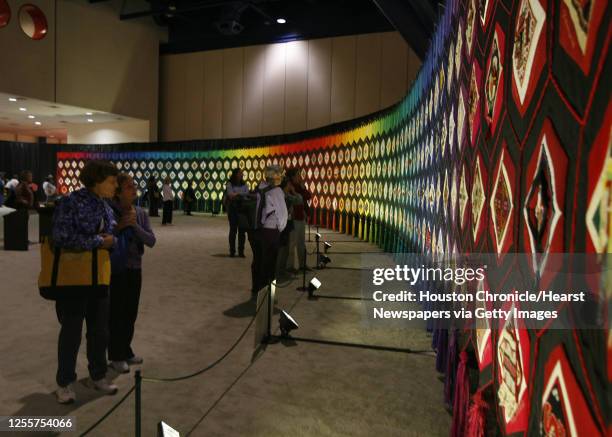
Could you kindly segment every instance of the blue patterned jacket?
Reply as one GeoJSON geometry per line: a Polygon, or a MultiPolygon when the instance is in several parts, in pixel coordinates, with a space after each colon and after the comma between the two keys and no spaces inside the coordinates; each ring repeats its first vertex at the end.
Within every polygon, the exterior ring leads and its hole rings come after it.
{"type": "Polygon", "coordinates": [[[91,250],[99,247],[104,243],[101,234],[111,234],[116,224],[113,212],[107,202],[93,194],[86,187],[72,193],[59,201],[54,213],[52,236],[54,245],[58,247],[76,250],[91,250]]]}

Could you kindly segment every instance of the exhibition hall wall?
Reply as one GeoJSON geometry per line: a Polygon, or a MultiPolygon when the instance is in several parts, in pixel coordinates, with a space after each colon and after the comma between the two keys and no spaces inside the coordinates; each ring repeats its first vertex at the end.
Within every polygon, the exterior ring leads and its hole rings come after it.
{"type": "MultiPolygon", "coordinates": [[[[60,192],[67,193],[77,188],[79,171],[87,159],[103,157],[134,176],[142,191],[151,174],[160,180],[168,174],[178,194],[194,181],[199,211],[218,211],[223,190],[232,168],[241,167],[251,188],[263,177],[263,168],[270,163],[301,168],[308,187],[314,193],[312,222],[376,243],[389,252],[456,253],[492,253],[502,264],[506,253],[608,253],[612,251],[610,193],[612,181],[612,107],[610,103],[611,67],[607,54],[610,37],[610,11],[606,1],[589,2],[590,7],[568,0],[449,0],[441,18],[427,56],[408,94],[399,104],[371,116],[318,130],[285,136],[166,143],[83,146],[57,146],[56,169],[60,192]]],[[[519,321],[511,320],[502,326],[484,326],[470,330],[434,330],[438,369],[447,375],[444,400],[455,410],[453,429],[464,430],[467,410],[475,409],[496,423],[503,434],[537,435],[555,431],[555,435],[605,435],[611,422],[607,395],[612,377],[610,332],[605,330],[525,330],[519,321]],[[457,390],[467,384],[466,393],[457,390]]],[[[541,257],[532,273],[536,282],[547,258],[541,257]]],[[[573,318],[570,307],[559,305],[560,313],[573,318]]]]}
{"type": "Polygon", "coordinates": [[[397,103],[405,96],[422,63],[398,32],[381,32],[216,50],[160,56],[160,140],[167,141],[209,138],[236,138],[299,132],[367,115],[397,103]]]}
{"type": "Polygon", "coordinates": [[[159,41],[166,39],[166,32],[149,20],[118,21],[123,1],[113,0],[102,2],[92,2],[68,0],[8,0],[12,16],[8,24],[0,29],[0,52],[4,55],[0,64],[0,91],[18,96],[101,111],[149,121],[148,139],[156,140],[158,128],[159,41]],[[44,15],[47,25],[44,37],[34,40],[26,36],[19,26],[19,12],[21,7],[33,3],[44,15]]]}

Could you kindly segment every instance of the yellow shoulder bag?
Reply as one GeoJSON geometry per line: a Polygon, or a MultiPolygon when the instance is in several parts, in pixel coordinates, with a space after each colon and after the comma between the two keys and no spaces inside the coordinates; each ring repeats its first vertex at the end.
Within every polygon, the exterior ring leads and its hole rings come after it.
{"type": "Polygon", "coordinates": [[[59,298],[67,298],[92,296],[103,297],[107,295],[111,272],[110,252],[105,249],[95,249],[88,251],[76,251],[54,247],[51,240],[46,236],[41,245],[41,270],[39,275],[38,284],[41,296],[46,299],[55,300],[59,298]]]}

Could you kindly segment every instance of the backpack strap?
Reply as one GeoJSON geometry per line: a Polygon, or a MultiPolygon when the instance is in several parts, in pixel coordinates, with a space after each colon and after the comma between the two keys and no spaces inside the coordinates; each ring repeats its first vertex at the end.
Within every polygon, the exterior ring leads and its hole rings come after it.
{"type": "MultiPolygon", "coordinates": [[[[256,228],[261,227],[262,223],[262,215],[266,205],[266,194],[270,191],[274,189],[280,187],[270,185],[262,189],[258,188],[257,187],[256,191],[259,195],[260,199],[259,207],[257,210],[257,224],[256,228]]],[[[271,213],[267,215],[269,216],[271,214],[271,213]]]]}

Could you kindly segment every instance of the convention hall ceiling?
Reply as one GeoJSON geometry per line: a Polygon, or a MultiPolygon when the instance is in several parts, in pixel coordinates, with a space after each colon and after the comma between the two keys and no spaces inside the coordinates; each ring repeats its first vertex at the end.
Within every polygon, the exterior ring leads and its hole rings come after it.
{"type": "MultiPolygon", "coordinates": [[[[444,2],[433,0],[227,0],[133,0],[124,2],[120,14],[120,20],[150,19],[168,30],[168,41],[160,46],[161,53],[176,53],[218,49],[269,43],[398,30],[419,57],[423,58],[444,2]]],[[[99,3],[105,0],[90,0],[90,3],[99,3]]]]}

